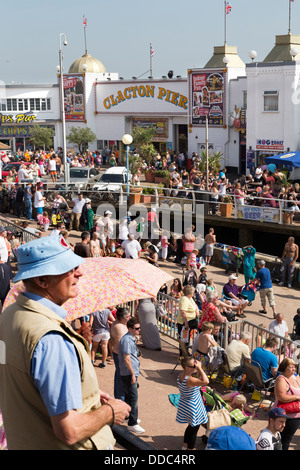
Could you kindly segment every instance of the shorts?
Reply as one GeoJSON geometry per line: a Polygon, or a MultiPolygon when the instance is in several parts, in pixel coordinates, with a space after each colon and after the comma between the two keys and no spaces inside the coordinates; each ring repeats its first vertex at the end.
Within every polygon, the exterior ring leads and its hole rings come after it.
{"type": "Polygon", "coordinates": [[[211,257],[213,256],[214,249],[214,245],[212,244],[207,244],[206,247],[205,251],[205,255],[211,257]]]}
{"type": "Polygon", "coordinates": [[[50,171],[50,175],[56,175],[56,171],[50,171]]]}
{"type": "MultiPolygon", "coordinates": [[[[230,299],[233,305],[237,306],[240,305],[240,301],[237,300],[232,298],[233,299],[230,299]]],[[[246,299],[239,299],[241,300],[243,305],[248,302],[246,299]]]]}
{"type": "Polygon", "coordinates": [[[110,338],[110,333],[109,331],[105,331],[100,333],[94,334],[92,340],[96,342],[100,342],[101,340],[106,341],[108,341],[110,338]]]}
{"type": "Polygon", "coordinates": [[[266,288],[264,289],[259,289],[260,297],[262,306],[265,307],[266,305],[266,300],[267,298],[270,306],[271,307],[275,306],[275,302],[273,290],[272,288],[266,288]]]}

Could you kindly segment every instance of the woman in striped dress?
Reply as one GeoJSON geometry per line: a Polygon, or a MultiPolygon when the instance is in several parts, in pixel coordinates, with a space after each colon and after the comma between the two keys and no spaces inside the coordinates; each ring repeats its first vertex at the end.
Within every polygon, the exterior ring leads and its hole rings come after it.
{"type": "Polygon", "coordinates": [[[207,413],[201,397],[200,388],[204,386],[208,385],[209,381],[201,366],[201,363],[192,357],[186,357],[181,359],[181,364],[183,368],[182,373],[178,376],[177,380],[180,396],[177,413],[176,421],[180,423],[188,423],[184,436],[184,441],[182,450],[194,450],[198,430],[201,424],[207,423],[207,413]]]}

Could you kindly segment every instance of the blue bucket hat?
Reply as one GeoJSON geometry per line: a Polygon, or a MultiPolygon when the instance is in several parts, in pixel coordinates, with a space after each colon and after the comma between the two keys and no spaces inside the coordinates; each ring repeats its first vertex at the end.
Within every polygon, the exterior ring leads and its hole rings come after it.
{"type": "Polygon", "coordinates": [[[44,275],[60,275],[66,273],[86,261],[83,258],[73,253],[73,251],[63,237],[47,236],[32,241],[20,246],[17,251],[18,271],[12,282],[16,282],[44,275]]]}
{"type": "Polygon", "coordinates": [[[224,426],[215,429],[212,431],[208,439],[206,450],[256,450],[255,440],[248,435],[243,429],[233,426],[224,426]]]}

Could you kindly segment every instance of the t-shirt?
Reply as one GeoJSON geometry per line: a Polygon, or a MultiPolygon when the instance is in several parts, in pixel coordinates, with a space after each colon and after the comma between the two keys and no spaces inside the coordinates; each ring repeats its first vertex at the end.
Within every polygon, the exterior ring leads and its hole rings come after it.
{"type": "Polygon", "coordinates": [[[184,323],[183,316],[182,318],[181,311],[182,311],[186,312],[186,316],[188,320],[191,320],[195,318],[195,314],[197,307],[197,306],[193,298],[189,298],[186,296],[182,296],[179,302],[179,311],[177,319],[177,323],[182,324],[184,323]]]}
{"type": "Polygon", "coordinates": [[[256,274],[256,280],[257,278],[260,282],[260,289],[272,288],[272,283],[270,271],[268,268],[261,268],[256,274]]]}
{"type": "Polygon", "coordinates": [[[77,198],[73,198],[72,200],[74,203],[73,212],[78,214],[83,212],[82,211],[82,210],[85,204],[85,199],[80,200],[77,198]]]}
{"type": "Polygon", "coordinates": [[[246,344],[239,340],[233,339],[226,350],[230,369],[232,370],[236,368],[237,367],[241,366],[243,357],[244,358],[249,359],[251,358],[249,348],[246,344]]]}
{"type": "Polygon", "coordinates": [[[275,436],[268,428],[265,428],[260,434],[256,443],[256,450],[282,450],[281,437],[280,433],[277,431],[275,436]]]}
{"type": "Polygon", "coordinates": [[[253,350],[251,357],[251,362],[255,365],[256,365],[256,363],[260,364],[262,370],[263,380],[265,381],[273,377],[273,375],[271,371],[271,367],[277,369],[278,367],[278,361],[277,356],[270,351],[265,349],[261,347],[259,347],[253,350]]]}
{"type": "Polygon", "coordinates": [[[3,237],[0,237],[0,260],[3,262],[7,262],[8,258],[8,251],[7,246],[3,237]]]}
{"type": "Polygon", "coordinates": [[[275,320],[273,321],[272,321],[269,327],[269,331],[283,337],[285,337],[287,332],[288,332],[288,328],[287,324],[285,320],[282,320],[282,323],[277,323],[277,321],[275,320]]]}
{"type": "Polygon", "coordinates": [[[235,296],[237,297],[239,293],[238,291],[238,287],[235,282],[235,284],[231,285],[228,283],[224,286],[223,290],[223,294],[224,292],[225,297],[232,297],[228,294],[232,293],[235,296]]]}
{"type": "Polygon", "coordinates": [[[56,171],[56,161],[53,159],[52,158],[49,162],[49,170],[52,171],[56,171]]]}
{"type": "Polygon", "coordinates": [[[34,207],[36,208],[40,208],[44,207],[44,202],[43,197],[40,191],[36,191],[35,195],[34,196],[34,207]]]}
{"type": "Polygon", "coordinates": [[[141,246],[139,242],[136,240],[124,240],[121,245],[125,252],[125,257],[128,258],[137,259],[139,258],[138,254],[141,250],[141,246]]]}
{"type": "Polygon", "coordinates": [[[136,339],[128,331],[121,339],[119,345],[118,354],[120,373],[121,376],[131,375],[130,372],[126,366],[124,360],[124,355],[130,355],[130,359],[135,376],[139,376],[139,366],[140,362],[138,358],[138,350],[136,344],[136,339]]]}
{"type": "Polygon", "coordinates": [[[92,313],[93,319],[92,329],[94,334],[98,334],[107,331],[109,331],[109,328],[108,319],[111,313],[110,309],[104,309],[100,311],[99,310],[92,313]]]}

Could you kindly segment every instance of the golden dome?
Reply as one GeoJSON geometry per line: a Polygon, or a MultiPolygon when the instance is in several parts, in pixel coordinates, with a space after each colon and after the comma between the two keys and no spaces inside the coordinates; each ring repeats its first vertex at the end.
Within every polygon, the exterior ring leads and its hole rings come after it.
{"type": "Polygon", "coordinates": [[[69,69],[69,73],[82,73],[86,72],[93,73],[106,73],[106,69],[102,62],[92,56],[86,52],[83,56],[74,61],[71,65],[69,69]],[[83,65],[86,65],[86,69],[84,69],[83,65]]]}

